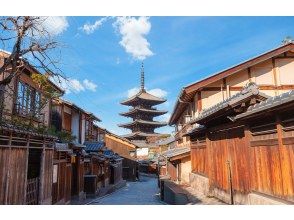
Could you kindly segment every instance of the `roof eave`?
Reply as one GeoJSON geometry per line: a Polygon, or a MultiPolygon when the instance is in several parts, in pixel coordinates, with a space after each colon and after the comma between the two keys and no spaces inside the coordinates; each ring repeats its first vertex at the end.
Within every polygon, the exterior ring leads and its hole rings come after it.
{"type": "MultiPolygon", "coordinates": [[[[294,49],[294,45],[292,42],[288,43],[288,44],[280,46],[269,51],[259,55],[253,58],[247,60],[232,67],[226,69],[222,71],[216,73],[196,82],[186,85],[188,86],[183,87],[178,97],[177,102],[176,102],[169,121],[168,123],[171,127],[174,123],[175,124],[178,114],[183,113],[181,112],[177,112],[179,104],[180,104],[180,99],[183,99],[185,94],[189,88],[193,87],[196,85],[206,81],[212,78],[220,75],[225,72],[242,65],[246,63],[266,55],[274,52],[277,50],[285,49],[285,51],[293,50],[294,49]]],[[[196,91],[201,87],[197,88],[194,90],[196,91]]],[[[240,71],[242,70],[237,70],[237,72],[240,71]]],[[[218,79],[214,80],[217,81],[218,79]]]]}

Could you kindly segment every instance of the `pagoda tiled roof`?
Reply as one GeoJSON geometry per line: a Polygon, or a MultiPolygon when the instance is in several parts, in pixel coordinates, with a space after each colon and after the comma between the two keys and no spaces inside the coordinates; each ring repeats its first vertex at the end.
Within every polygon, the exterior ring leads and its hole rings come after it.
{"type": "Polygon", "coordinates": [[[130,111],[122,113],[120,113],[120,115],[125,116],[131,116],[136,114],[140,112],[146,113],[150,115],[155,115],[157,116],[162,115],[166,113],[167,113],[167,111],[161,110],[152,109],[148,109],[140,107],[137,107],[130,109],[130,111]]]}
{"type": "Polygon", "coordinates": [[[143,102],[150,102],[156,104],[160,104],[165,102],[166,100],[167,99],[163,99],[150,94],[151,93],[146,92],[146,90],[145,89],[141,89],[137,94],[121,102],[122,105],[132,105],[132,103],[134,103],[140,100],[143,102]]]}
{"type": "Polygon", "coordinates": [[[135,120],[129,123],[121,124],[117,125],[120,127],[132,127],[137,124],[147,125],[157,127],[159,127],[167,125],[167,123],[166,122],[150,121],[149,121],[138,119],[135,120]]]}
{"type": "Polygon", "coordinates": [[[134,132],[126,135],[123,135],[124,138],[128,138],[143,137],[150,137],[162,135],[157,133],[152,133],[138,132],[134,132]]]}

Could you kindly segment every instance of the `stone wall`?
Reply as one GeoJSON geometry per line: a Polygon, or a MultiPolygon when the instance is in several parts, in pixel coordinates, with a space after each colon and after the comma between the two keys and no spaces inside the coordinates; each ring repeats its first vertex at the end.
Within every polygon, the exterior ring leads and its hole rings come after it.
{"type": "Polygon", "coordinates": [[[189,174],[189,178],[190,186],[192,187],[201,193],[208,195],[209,189],[209,179],[206,177],[198,174],[192,173],[189,174]]]}

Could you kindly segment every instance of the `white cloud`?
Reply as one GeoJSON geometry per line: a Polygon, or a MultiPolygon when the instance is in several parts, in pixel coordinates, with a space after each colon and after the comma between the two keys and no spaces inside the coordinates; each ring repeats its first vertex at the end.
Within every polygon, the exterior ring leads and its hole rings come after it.
{"type": "MultiPolygon", "coordinates": [[[[147,92],[157,97],[162,98],[166,97],[168,93],[164,90],[157,88],[149,90],[147,88],[147,92]]],[[[137,94],[140,90],[140,88],[136,87],[133,88],[128,90],[127,93],[127,97],[129,98],[137,94]]]]}
{"type": "Polygon", "coordinates": [[[164,90],[157,88],[155,89],[149,90],[148,92],[153,95],[158,97],[163,98],[167,96],[167,92],[164,90]]]}
{"type": "Polygon", "coordinates": [[[90,23],[84,24],[82,27],[78,28],[82,30],[87,34],[91,34],[103,24],[107,19],[107,17],[103,17],[105,18],[102,18],[94,22],[96,23],[92,24],[88,24],[90,23]]]}
{"type": "Polygon", "coordinates": [[[158,119],[160,121],[168,122],[171,116],[171,114],[170,113],[166,113],[166,114],[159,116],[158,119]]]}
{"type": "Polygon", "coordinates": [[[151,24],[148,17],[140,17],[137,19],[134,17],[118,17],[114,23],[113,24],[113,25],[121,35],[122,37],[121,41],[119,42],[121,46],[123,46],[126,52],[130,54],[131,54],[134,59],[143,60],[147,58],[148,57],[153,55],[153,53],[150,49],[150,44],[145,37],[149,33],[151,28],[151,24]]]}
{"type": "Polygon", "coordinates": [[[127,93],[127,97],[129,98],[137,94],[140,90],[138,87],[134,87],[134,88],[128,90],[127,93]]]}
{"type": "Polygon", "coordinates": [[[48,17],[42,17],[42,21],[41,26],[43,28],[51,34],[51,36],[55,36],[60,34],[65,31],[68,27],[69,25],[66,17],[64,16],[52,16],[48,17]]]}
{"type": "Polygon", "coordinates": [[[87,79],[84,79],[83,82],[83,86],[84,84],[85,88],[94,92],[96,91],[97,85],[96,84],[92,82],[87,79]]]}
{"type": "Polygon", "coordinates": [[[83,82],[80,82],[80,81],[76,79],[70,78],[67,79],[54,77],[53,79],[52,77],[52,81],[55,83],[64,90],[65,90],[66,94],[68,94],[72,92],[75,93],[77,93],[88,90],[95,92],[97,87],[97,85],[87,79],[83,80],[83,82]]]}

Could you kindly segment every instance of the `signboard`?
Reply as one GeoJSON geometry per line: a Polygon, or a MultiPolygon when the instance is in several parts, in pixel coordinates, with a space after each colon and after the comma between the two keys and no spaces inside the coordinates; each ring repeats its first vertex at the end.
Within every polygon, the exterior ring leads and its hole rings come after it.
{"type": "Polygon", "coordinates": [[[58,171],[58,165],[53,165],[53,183],[57,183],[58,171]]]}
{"type": "Polygon", "coordinates": [[[148,148],[138,148],[137,151],[137,156],[148,156],[149,150],[148,148]]]}

